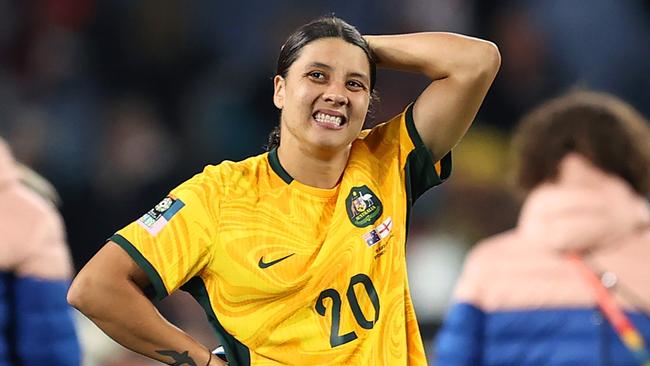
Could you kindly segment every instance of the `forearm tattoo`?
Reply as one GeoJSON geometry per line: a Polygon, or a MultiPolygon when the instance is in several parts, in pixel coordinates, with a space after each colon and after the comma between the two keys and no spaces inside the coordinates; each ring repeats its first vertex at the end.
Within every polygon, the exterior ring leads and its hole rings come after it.
{"type": "Polygon", "coordinates": [[[188,351],[185,351],[182,353],[170,350],[156,350],[156,352],[164,356],[172,357],[175,362],[173,363],[164,362],[167,364],[173,366],[198,366],[194,361],[189,355],[188,351]]]}

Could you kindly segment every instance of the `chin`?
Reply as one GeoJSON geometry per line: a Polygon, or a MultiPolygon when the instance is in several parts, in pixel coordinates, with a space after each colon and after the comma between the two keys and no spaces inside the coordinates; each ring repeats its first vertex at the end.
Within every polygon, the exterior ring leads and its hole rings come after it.
{"type": "Polygon", "coordinates": [[[339,139],[320,139],[313,142],[312,146],[316,149],[321,151],[328,152],[336,152],[349,146],[350,142],[343,141],[339,139]]]}

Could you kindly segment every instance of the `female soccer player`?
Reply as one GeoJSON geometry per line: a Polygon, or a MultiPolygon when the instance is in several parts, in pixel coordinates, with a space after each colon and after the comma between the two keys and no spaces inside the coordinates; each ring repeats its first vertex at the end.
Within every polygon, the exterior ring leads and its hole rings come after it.
{"type": "Polygon", "coordinates": [[[290,36],[281,49],[274,84],[273,102],[281,112],[279,138],[269,152],[238,162],[223,162],[204,171],[177,187],[154,208],[115,234],[78,274],[68,295],[69,301],[118,342],[135,351],[172,365],[221,365],[205,347],[160,317],[147,295],[160,299],[179,288],[189,291],[204,308],[223,344],[230,365],[270,365],[281,364],[412,365],[427,364],[410,297],[405,266],[406,223],[412,203],[427,189],[442,182],[450,174],[450,151],[468,129],[500,65],[500,55],[493,43],[449,33],[427,33],[362,37],[354,27],[335,17],[324,17],[301,27],[290,36]],[[416,100],[395,118],[371,130],[361,131],[374,90],[376,65],[422,73],[433,81],[416,100]]]}

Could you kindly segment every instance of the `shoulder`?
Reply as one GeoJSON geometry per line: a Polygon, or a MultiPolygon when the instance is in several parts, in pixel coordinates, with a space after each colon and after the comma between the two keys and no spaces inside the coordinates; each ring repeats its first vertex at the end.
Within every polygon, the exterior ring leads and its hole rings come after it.
{"type": "MultiPolygon", "coordinates": [[[[517,250],[518,235],[516,229],[511,229],[484,239],[478,242],[472,250],[468,253],[466,266],[475,266],[484,267],[484,264],[494,265],[498,265],[498,259],[511,254],[517,250]]],[[[522,244],[521,246],[526,246],[522,244]]]]}
{"type": "Polygon", "coordinates": [[[208,165],[202,171],[183,183],[172,191],[173,194],[178,194],[182,192],[192,192],[199,194],[208,192],[210,195],[229,196],[258,185],[260,180],[268,173],[267,152],[244,160],[235,162],[226,160],[216,165],[208,165]]]}
{"type": "Polygon", "coordinates": [[[468,253],[464,265],[463,272],[468,281],[480,281],[486,274],[491,272],[497,268],[503,268],[504,261],[513,261],[513,255],[517,255],[518,247],[525,247],[525,245],[518,242],[515,228],[487,238],[478,242],[468,253]]]}
{"type": "Polygon", "coordinates": [[[485,295],[482,289],[485,285],[486,280],[488,277],[491,285],[496,280],[494,276],[499,270],[504,268],[504,262],[515,260],[512,256],[512,252],[516,251],[517,241],[517,237],[516,230],[512,229],[485,239],[477,243],[469,252],[466,257],[461,276],[455,290],[455,296],[457,301],[466,301],[471,303],[480,304],[480,296],[485,295]]]}
{"type": "Polygon", "coordinates": [[[404,111],[393,117],[383,122],[377,124],[371,128],[362,130],[357,140],[359,142],[371,147],[381,143],[388,143],[392,142],[396,144],[399,143],[402,127],[406,127],[408,115],[412,115],[409,111],[412,106],[408,106],[404,111]]]}
{"type": "Polygon", "coordinates": [[[268,153],[263,153],[258,155],[250,157],[244,160],[234,162],[226,160],[217,165],[211,165],[206,167],[203,173],[222,182],[235,182],[244,178],[251,178],[251,176],[259,174],[268,167],[268,153]]]}
{"type": "Polygon", "coordinates": [[[69,274],[69,260],[67,256],[67,247],[65,243],[65,231],[63,221],[59,213],[53,205],[34,192],[18,183],[0,193],[0,201],[4,207],[0,212],[0,231],[3,235],[0,239],[1,252],[0,267],[15,270],[22,274],[27,270],[31,272],[41,274],[42,271],[25,268],[45,253],[55,253],[49,261],[41,263],[44,268],[49,268],[45,277],[49,277],[50,271],[54,277],[65,276],[69,274]],[[20,263],[20,268],[16,266],[20,263]]]}
{"type": "MultiPolygon", "coordinates": [[[[21,173],[25,173],[29,170],[21,172],[7,145],[0,138],[0,201],[3,207],[0,211],[0,231],[4,234],[21,232],[22,237],[45,226],[52,227],[60,226],[62,221],[58,212],[52,203],[21,182],[21,173]]],[[[34,180],[30,177],[29,181],[34,180]]]]}
{"type": "Polygon", "coordinates": [[[376,159],[384,164],[388,161],[392,161],[399,162],[400,167],[403,167],[410,153],[414,150],[416,145],[413,138],[409,133],[408,124],[409,116],[412,116],[412,105],[409,105],[405,110],[384,122],[378,124],[370,129],[362,130],[358,137],[353,143],[353,152],[357,152],[356,156],[360,159],[376,159]]]}

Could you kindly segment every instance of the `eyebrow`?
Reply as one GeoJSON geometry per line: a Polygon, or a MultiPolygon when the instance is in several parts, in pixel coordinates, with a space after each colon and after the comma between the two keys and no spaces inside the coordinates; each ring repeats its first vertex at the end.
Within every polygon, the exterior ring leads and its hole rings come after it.
{"type": "MultiPolygon", "coordinates": [[[[318,68],[322,68],[330,71],[334,69],[333,67],[327,64],[320,62],[312,62],[306,67],[311,68],[313,67],[318,68]]],[[[351,72],[347,74],[349,76],[356,77],[366,80],[364,81],[368,81],[370,80],[367,74],[359,72],[351,72]]]]}

